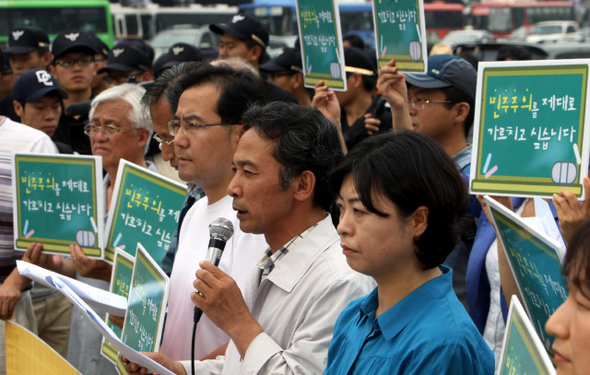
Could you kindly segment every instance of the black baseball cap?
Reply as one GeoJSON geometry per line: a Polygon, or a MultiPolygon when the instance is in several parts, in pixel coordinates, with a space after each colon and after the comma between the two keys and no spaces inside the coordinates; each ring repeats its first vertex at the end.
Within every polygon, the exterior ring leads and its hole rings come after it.
{"type": "Polygon", "coordinates": [[[97,73],[107,72],[110,70],[118,71],[127,73],[136,70],[140,70],[146,72],[150,70],[150,62],[147,54],[137,48],[130,42],[123,41],[114,46],[112,50],[109,53],[107,66],[99,69],[97,73]]]}
{"type": "Polygon", "coordinates": [[[261,65],[259,70],[266,72],[297,71],[295,72],[303,73],[301,54],[299,49],[291,48],[288,47],[284,48],[283,53],[276,58],[261,65]]]}
{"type": "Polygon", "coordinates": [[[248,14],[238,13],[240,14],[235,15],[229,23],[225,24],[210,24],[209,27],[211,31],[217,34],[222,34],[226,33],[235,37],[241,40],[247,40],[252,39],[265,50],[267,48],[269,41],[269,34],[265,27],[261,24],[259,20],[253,16],[248,14]]]}
{"type": "Polygon", "coordinates": [[[165,69],[170,68],[185,62],[195,62],[204,60],[206,58],[203,54],[196,46],[185,43],[176,43],[164,54],[157,59],[153,67],[154,76],[159,76],[165,69]]]}
{"type": "Polygon", "coordinates": [[[344,47],[345,71],[349,73],[358,73],[362,75],[368,76],[372,76],[376,74],[376,68],[375,66],[364,51],[354,47],[344,47]]]}
{"type": "Polygon", "coordinates": [[[9,35],[8,47],[3,51],[8,54],[26,54],[37,49],[50,46],[48,34],[43,30],[34,26],[26,26],[13,29],[9,35]]]}
{"type": "Polygon", "coordinates": [[[57,80],[55,77],[45,70],[39,69],[34,69],[23,73],[15,82],[13,86],[13,90],[12,94],[14,99],[20,102],[39,102],[43,97],[52,92],[56,92],[60,94],[63,99],[68,98],[67,93],[61,89],[57,80]]]}
{"type": "Polygon", "coordinates": [[[100,54],[106,57],[108,57],[108,56],[110,49],[106,43],[101,40],[101,39],[94,35],[90,35],[93,45],[95,52],[95,54],[100,54]]]}
{"type": "Polygon", "coordinates": [[[92,56],[94,56],[95,52],[94,42],[89,34],[76,30],[70,30],[58,34],[52,44],[52,50],[54,61],[69,52],[82,52],[92,56]]]}
{"type": "Polygon", "coordinates": [[[406,82],[416,87],[428,89],[436,89],[440,88],[453,87],[467,95],[474,101],[477,82],[477,73],[474,67],[466,60],[457,56],[444,54],[430,56],[428,59],[428,70],[426,74],[408,73],[405,74],[406,82]]]}

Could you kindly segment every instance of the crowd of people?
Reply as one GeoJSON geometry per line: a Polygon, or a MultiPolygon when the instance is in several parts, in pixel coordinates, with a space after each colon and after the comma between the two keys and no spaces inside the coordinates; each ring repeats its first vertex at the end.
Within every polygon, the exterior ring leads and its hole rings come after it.
{"type": "MultiPolygon", "coordinates": [[[[0,109],[0,374],[5,373],[4,320],[12,319],[36,333],[84,375],[117,374],[115,366],[100,354],[102,336],[59,292],[32,283],[14,268],[20,258],[107,291],[113,267],[106,262],[88,258],[77,244],[71,244],[71,257],[44,254],[42,243],[33,243],[24,254],[14,249],[13,234],[11,152],[56,153],[101,156],[104,170],[105,214],[110,208],[120,159],[186,183],[187,193],[171,244],[160,264],[170,278],[170,295],[160,351],[145,354],[178,374],[493,374],[498,365],[505,328],[506,302],[517,292],[483,198],[468,195],[467,183],[471,170],[470,136],[474,121],[477,65],[447,51],[429,56],[427,73],[400,74],[393,60],[378,71],[375,59],[354,36],[345,40],[347,92],[335,91],[320,81],[313,90],[305,87],[300,47],[286,48],[275,60],[266,54],[270,34],[254,16],[238,14],[227,24],[209,25],[221,37],[217,55],[180,42],[154,61],[154,51],[143,40],[123,40],[111,49],[98,38],[78,30],[63,31],[50,43],[47,33],[33,26],[13,29],[3,56],[0,109]],[[208,225],[217,217],[226,217],[236,228],[217,267],[206,260],[208,225]],[[197,326],[193,351],[191,341],[195,305],[204,313],[197,326]]],[[[560,374],[585,374],[590,367],[584,353],[590,340],[590,206],[565,189],[549,203],[564,242],[569,246],[563,271],[569,280],[569,298],[547,323],[547,329],[555,338],[555,360],[560,374]]],[[[523,217],[536,216],[533,199],[496,198],[523,217]]],[[[145,374],[148,370],[123,358],[130,374],[145,374]]],[[[584,179],[584,188],[590,192],[590,179],[584,179]]]]}

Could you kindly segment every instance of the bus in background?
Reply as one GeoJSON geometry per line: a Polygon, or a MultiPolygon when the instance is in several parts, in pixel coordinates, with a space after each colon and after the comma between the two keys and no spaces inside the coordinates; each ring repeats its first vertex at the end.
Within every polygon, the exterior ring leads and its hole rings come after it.
{"type": "MultiPolygon", "coordinates": [[[[256,16],[267,29],[271,35],[298,35],[297,14],[295,0],[254,0],[253,3],[239,5],[239,10],[256,16]]],[[[349,34],[356,34],[360,36],[367,45],[374,47],[375,44],[371,2],[348,2],[340,1],[339,5],[342,33],[343,37],[349,34]]]]}
{"type": "Polygon", "coordinates": [[[237,7],[224,4],[211,5],[191,4],[185,7],[161,7],[156,4],[150,4],[143,7],[124,7],[117,4],[111,4],[111,11],[113,18],[113,22],[116,39],[138,38],[142,38],[146,40],[152,39],[158,32],[171,28],[178,25],[189,25],[194,28],[212,23],[228,23],[238,11],[237,7]]]}
{"type": "Polygon", "coordinates": [[[437,0],[430,3],[424,3],[424,12],[427,37],[428,42],[435,43],[441,40],[451,31],[463,29],[465,25],[464,6],[463,4],[455,3],[447,3],[437,0]]]}
{"type": "Polygon", "coordinates": [[[114,43],[114,35],[110,10],[110,4],[108,0],[8,0],[0,0],[0,44],[7,45],[9,33],[15,28],[25,26],[36,26],[44,30],[48,33],[51,40],[60,32],[71,29],[77,29],[97,36],[111,48],[114,43]]]}
{"type": "Polygon", "coordinates": [[[542,21],[565,20],[575,20],[576,16],[574,8],[574,3],[569,1],[525,1],[520,2],[506,3],[495,2],[477,3],[471,6],[471,21],[474,29],[488,30],[496,37],[503,37],[507,36],[520,27],[526,28],[532,28],[534,24],[542,21]]]}
{"type": "MultiPolygon", "coordinates": [[[[250,4],[243,4],[239,6],[240,9],[257,17],[269,31],[270,35],[297,35],[297,17],[294,0],[255,0],[250,4]]],[[[428,41],[434,43],[442,39],[450,31],[464,28],[464,5],[455,3],[447,3],[437,0],[431,3],[425,3],[425,23],[428,41]]],[[[375,43],[374,36],[374,25],[372,15],[372,2],[350,2],[340,1],[339,5],[342,35],[353,34],[359,35],[367,45],[374,47],[375,43]]]]}

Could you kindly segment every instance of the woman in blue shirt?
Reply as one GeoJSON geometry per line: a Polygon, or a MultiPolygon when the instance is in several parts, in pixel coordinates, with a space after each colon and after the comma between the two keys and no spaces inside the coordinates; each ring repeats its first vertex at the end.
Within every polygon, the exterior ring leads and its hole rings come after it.
{"type": "Polygon", "coordinates": [[[344,254],[351,268],[374,278],[378,286],[372,293],[351,303],[338,318],[328,356],[328,363],[324,374],[336,375],[351,374],[494,374],[494,357],[452,289],[452,270],[441,265],[458,240],[458,226],[467,206],[467,192],[455,165],[440,146],[428,137],[412,131],[400,131],[368,138],[354,148],[332,172],[330,182],[332,190],[338,194],[337,204],[341,211],[338,229],[344,254]]]}

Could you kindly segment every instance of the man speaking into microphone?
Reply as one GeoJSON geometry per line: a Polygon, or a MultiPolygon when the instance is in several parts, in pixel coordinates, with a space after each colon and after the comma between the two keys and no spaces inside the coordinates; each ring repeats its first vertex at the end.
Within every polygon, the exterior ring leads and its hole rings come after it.
{"type": "MultiPolygon", "coordinates": [[[[235,280],[206,260],[201,263],[194,286],[199,292],[192,293],[192,300],[198,308],[231,338],[225,355],[214,360],[194,361],[195,374],[323,374],[335,322],[339,314],[349,302],[366,294],[375,286],[372,280],[350,269],[342,252],[340,240],[328,211],[335,198],[328,190],[327,174],[342,157],[341,146],[337,128],[316,109],[276,102],[261,106],[251,106],[243,117],[246,130],[239,142],[232,163],[235,174],[228,188],[242,232],[264,235],[269,247],[245,280],[244,298],[235,280]]],[[[149,353],[151,357],[177,374],[191,374],[191,362],[175,362],[158,353],[149,353]]],[[[131,363],[125,368],[133,374],[143,374],[135,363],[131,363]]],[[[236,253],[250,250],[239,248],[236,253]]]]}

